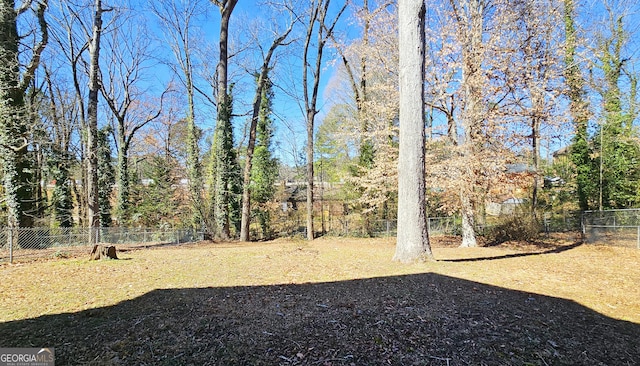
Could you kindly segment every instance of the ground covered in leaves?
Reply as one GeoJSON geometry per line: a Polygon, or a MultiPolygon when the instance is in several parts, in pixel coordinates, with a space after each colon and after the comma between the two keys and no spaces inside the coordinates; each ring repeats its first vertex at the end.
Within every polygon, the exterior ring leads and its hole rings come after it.
{"type": "Polygon", "coordinates": [[[637,365],[640,360],[640,249],[582,245],[571,237],[530,243],[511,243],[492,247],[460,249],[456,238],[437,238],[432,241],[437,262],[404,265],[392,262],[394,239],[352,239],[324,238],[311,242],[288,240],[248,244],[203,242],[189,245],[139,248],[118,252],[119,260],[88,261],[88,254],[76,257],[0,266],[0,347],[55,347],[56,365],[637,365]]]}

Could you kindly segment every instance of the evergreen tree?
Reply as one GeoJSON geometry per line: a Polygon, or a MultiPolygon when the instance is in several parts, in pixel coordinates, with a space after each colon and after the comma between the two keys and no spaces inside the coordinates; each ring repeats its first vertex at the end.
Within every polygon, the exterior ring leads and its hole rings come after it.
{"type": "Polygon", "coordinates": [[[640,188],[640,147],[637,142],[640,137],[632,126],[620,126],[615,118],[610,117],[593,137],[593,145],[598,157],[593,160],[592,171],[594,172],[593,181],[597,182],[600,175],[601,192],[592,196],[601,200],[601,209],[609,209],[632,208],[640,204],[639,192],[640,188]]]}
{"type": "Polygon", "coordinates": [[[174,173],[175,161],[172,157],[167,155],[163,156],[152,156],[142,169],[143,175],[147,179],[144,184],[135,184],[132,193],[137,203],[131,215],[132,218],[135,223],[144,227],[162,227],[172,225],[182,216],[176,213],[180,211],[178,201],[176,197],[176,177],[174,173]]]}

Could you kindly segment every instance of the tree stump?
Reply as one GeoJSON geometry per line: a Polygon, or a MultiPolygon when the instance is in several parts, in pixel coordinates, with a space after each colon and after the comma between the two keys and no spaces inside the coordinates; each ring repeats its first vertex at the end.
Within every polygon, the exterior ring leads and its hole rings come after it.
{"type": "Polygon", "coordinates": [[[116,253],[116,247],[114,246],[94,245],[93,249],[91,253],[91,260],[108,259],[118,259],[116,253]]]}

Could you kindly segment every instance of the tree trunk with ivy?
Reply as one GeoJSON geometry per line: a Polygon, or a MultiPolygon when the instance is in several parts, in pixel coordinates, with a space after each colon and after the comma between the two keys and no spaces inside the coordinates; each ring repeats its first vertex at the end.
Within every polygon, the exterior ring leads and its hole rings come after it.
{"type": "Polygon", "coordinates": [[[30,2],[22,3],[16,8],[16,3],[12,0],[0,0],[0,164],[2,171],[5,204],[7,208],[7,224],[8,228],[28,227],[33,225],[33,214],[32,210],[35,206],[33,190],[35,183],[32,178],[32,163],[29,156],[28,147],[31,141],[30,132],[28,122],[30,120],[25,103],[25,93],[33,79],[35,71],[39,67],[40,56],[45,48],[48,41],[48,33],[45,13],[47,6],[47,1],[41,1],[37,5],[30,2]],[[18,32],[18,18],[28,12],[32,12],[36,17],[39,28],[40,40],[31,51],[33,55],[26,66],[22,71],[17,61],[19,59],[21,36],[18,32]]]}
{"type": "Polygon", "coordinates": [[[273,122],[271,118],[271,112],[272,102],[274,95],[270,80],[265,87],[262,94],[259,118],[256,128],[256,144],[253,158],[254,162],[252,166],[251,177],[251,200],[255,203],[255,207],[252,207],[251,212],[257,218],[261,228],[263,237],[269,239],[272,235],[270,209],[265,205],[272,200],[276,191],[276,185],[278,178],[278,160],[272,156],[271,147],[271,142],[273,135],[273,122]]]}
{"type": "Polygon", "coordinates": [[[98,153],[98,190],[99,212],[100,227],[108,227],[112,226],[112,219],[111,210],[112,206],[111,201],[112,190],[115,183],[115,172],[111,160],[111,149],[109,143],[108,136],[110,132],[110,127],[107,126],[99,130],[97,135],[98,153]]]}
{"type": "Polygon", "coordinates": [[[575,9],[573,0],[564,0],[565,51],[565,81],[567,85],[567,95],[569,99],[569,110],[574,126],[574,135],[571,147],[571,158],[576,168],[576,174],[578,202],[581,210],[589,210],[589,196],[593,193],[591,188],[592,165],[590,156],[591,152],[589,146],[587,129],[589,118],[589,107],[584,88],[584,79],[581,73],[580,65],[576,57],[577,40],[574,16],[575,9]]]}
{"type": "Polygon", "coordinates": [[[212,150],[215,163],[213,194],[213,211],[216,235],[223,240],[229,239],[231,235],[231,207],[233,199],[232,195],[234,187],[233,177],[234,173],[234,164],[237,164],[233,144],[233,131],[231,123],[232,100],[228,88],[228,42],[230,17],[238,0],[222,0],[213,2],[219,7],[221,15],[219,46],[219,61],[217,69],[218,84],[217,89],[217,119],[212,150]]]}
{"type": "Polygon", "coordinates": [[[254,97],[252,114],[249,131],[249,138],[246,155],[243,180],[242,205],[240,239],[242,241],[250,241],[250,236],[249,229],[250,225],[251,209],[251,183],[253,158],[258,130],[259,119],[269,118],[269,115],[265,116],[264,113],[270,113],[271,103],[270,97],[271,85],[271,81],[268,76],[272,57],[277,47],[281,45],[292,30],[293,24],[282,34],[277,36],[273,41],[267,53],[264,58],[263,63],[257,76],[256,85],[256,92],[254,97]]]}

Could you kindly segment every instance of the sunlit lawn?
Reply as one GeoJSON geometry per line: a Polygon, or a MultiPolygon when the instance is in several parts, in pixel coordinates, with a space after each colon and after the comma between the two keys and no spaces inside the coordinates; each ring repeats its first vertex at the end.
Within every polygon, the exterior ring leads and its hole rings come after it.
{"type": "Polygon", "coordinates": [[[302,240],[279,240],[252,244],[203,242],[194,244],[137,249],[119,248],[119,260],[88,261],[89,253],[73,258],[0,265],[0,344],[4,347],[47,346],[56,348],[56,362],[63,364],[110,365],[431,365],[464,365],[637,364],[640,360],[640,249],[583,245],[571,238],[470,249],[456,248],[457,238],[434,238],[432,247],[437,261],[407,265],[393,262],[394,239],[361,239],[321,238],[310,243],[302,240]]]}
{"type": "MultiPolygon", "coordinates": [[[[544,248],[526,251],[504,248],[471,248],[440,247],[438,238],[433,239],[435,262],[405,265],[391,261],[395,243],[394,239],[360,239],[320,238],[311,243],[299,240],[285,240],[248,244],[221,244],[207,243],[120,252],[118,261],[90,261],[84,257],[0,266],[0,309],[0,321],[15,320],[63,312],[72,312],[112,304],[141,295],[153,289],[261,285],[333,281],[431,272],[512,289],[571,299],[606,315],[640,323],[640,249],[583,245],[558,253],[509,257],[509,255],[550,251],[544,248]],[[484,258],[489,260],[449,262],[445,260],[484,258]]],[[[572,243],[558,241],[558,246],[572,243]]]]}

